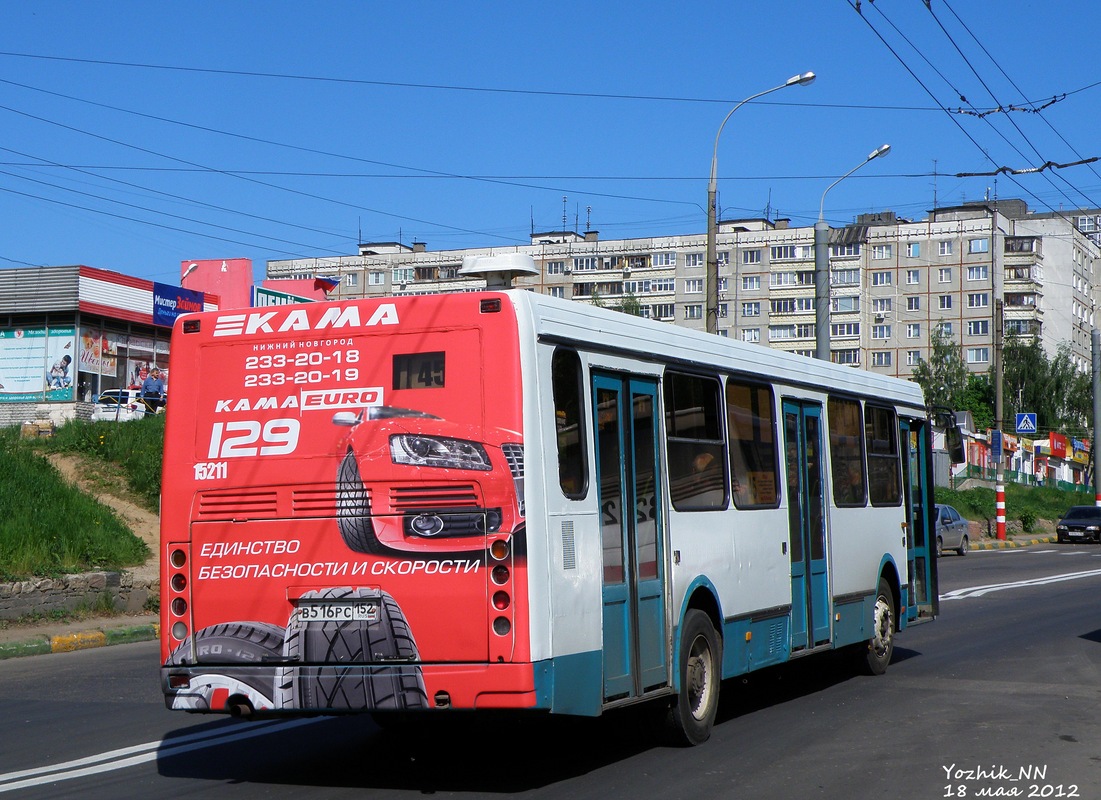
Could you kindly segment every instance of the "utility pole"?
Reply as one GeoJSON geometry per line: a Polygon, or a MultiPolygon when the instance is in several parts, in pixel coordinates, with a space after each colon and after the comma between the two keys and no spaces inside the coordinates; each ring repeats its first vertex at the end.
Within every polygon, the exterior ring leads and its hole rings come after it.
{"type": "MultiPolygon", "coordinates": [[[[1003,378],[1004,300],[999,296],[995,301],[995,382],[995,434],[1001,444],[1003,425],[1003,378]]],[[[999,451],[995,466],[996,516],[996,538],[1002,541],[1006,540],[1006,511],[1003,460],[1003,453],[999,451]]]]}
{"type": "Polygon", "coordinates": [[[1093,481],[1095,489],[1095,506],[1101,506],[1101,482],[1099,482],[1099,463],[1101,456],[1099,456],[1098,435],[1101,430],[1101,331],[1093,329],[1091,334],[1092,354],[1093,427],[1093,433],[1091,445],[1093,460],[1093,481]]]}

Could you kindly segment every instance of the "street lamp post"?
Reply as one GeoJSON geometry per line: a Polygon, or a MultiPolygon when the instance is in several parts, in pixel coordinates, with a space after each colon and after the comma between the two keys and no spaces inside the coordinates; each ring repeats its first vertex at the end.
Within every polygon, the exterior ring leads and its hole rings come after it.
{"type": "Polygon", "coordinates": [[[830,295],[828,245],[829,227],[824,218],[824,205],[826,194],[836,185],[872,160],[888,154],[891,148],[889,144],[884,144],[869,154],[862,162],[829,185],[823,193],[820,204],[820,213],[814,229],[815,283],[815,328],[816,348],[815,355],[817,359],[830,361],[829,313],[830,295]]]}
{"type": "Polygon", "coordinates": [[[814,81],[816,76],[813,72],[806,72],[792,77],[782,84],[750,96],[740,102],[731,109],[721,123],[715,137],[708,189],[707,212],[707,233],[706,256],[707,267],[706,286],[706,313],[705,325],[708,333],[715,333],[717,328],[718,306],[718,266],[716,249],[717,229],[716,197],[717,193],[717,155],[719,139],[726,123],[735,112],[746,103],[775,91],[795,85],[808,85],[814,81]]]}

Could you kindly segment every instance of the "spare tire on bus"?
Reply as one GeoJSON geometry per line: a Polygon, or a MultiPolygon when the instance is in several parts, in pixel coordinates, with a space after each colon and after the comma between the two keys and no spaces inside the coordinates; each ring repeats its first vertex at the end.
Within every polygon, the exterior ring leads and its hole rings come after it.
{"type": "MultiPolygon", "coordinates": [[[[259,622],[233,622],[218,624],[201,629],[185,639],[168,657],[164,666],[187,666],[193,669],[210,665],[210,675],[219,675],[218,666],[253,666],[282,660],[285,629],[272,624],[259,622]]],[[[232,681],[254,690],[260,697],[249,697],[254,708],[271,707],[275,702],[275,682],[272,671],[232,670],[232,681]]],[[[242,689],[242,694],[249,695],[248,691],[242,689]]]]}
{"type": "Polygon", "coordinates": [[[288,623],[283,652],[284,664],[276,679],[276,703],[279,708],[290,710],[404,711],[428,708],[427,696],[419,661],[419,651],[402,610],[388,593],[375,589],[338,587],[306,592],[299,601],[340,601],[366,599],[379,602],[379,615],[374,621],[302,621],[296,613],[288,623]]]}
{"type": "Polygon", "coordinates": [[[336,517],[341,536],[346,545],[355,552],[373,554],[385,554],[392,551],[378,540],[371,517],[370,499],[362,480],[355,455],[350,449],[342,461],[338,470],[337,481],[336,517]]]}

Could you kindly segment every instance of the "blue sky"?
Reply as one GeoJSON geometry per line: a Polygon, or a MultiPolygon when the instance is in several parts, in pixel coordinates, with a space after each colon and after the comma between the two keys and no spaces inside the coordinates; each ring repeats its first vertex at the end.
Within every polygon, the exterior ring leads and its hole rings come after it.
{"type": "Polygon", "coordinates": [[[848,0],[667,3],[662,2],[407,2],[6,3],[0,28],[0,267],[83,264],[176,283],[182,259],[251,257],[259,279],[266,259],[354,254],[358,241],[424,241],[430,249],[524,244],[531,230],[593,229],[607,238],[702,233],[712,149],[720,121],[738,102],[810,69],[817,82],[784,89],[741,107],[727,123],[718,146],[719,204],[723,218],[777,216],[812,225],[825,188],[884,142],[893,145],[889,157],[870,162],[827,194],[826,219],[840,226],[864,212],[888,209],[917,220],[932,207],[989,197],[1020,197],[1041,212],[1101,205],[1101,162],[1023,175],[957,177],[958,173],[1016,170],[1101,156],[1101,66],[1095,39],[1101,13],[1094,0],[976,2],[932,0],[848,0]]]}

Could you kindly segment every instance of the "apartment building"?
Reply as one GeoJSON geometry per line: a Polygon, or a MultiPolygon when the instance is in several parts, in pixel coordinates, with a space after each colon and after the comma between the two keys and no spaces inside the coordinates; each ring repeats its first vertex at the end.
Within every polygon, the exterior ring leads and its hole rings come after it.
{"type": "MultiPolygon", "coordinates": [[[[1049,355],[1065,340],[1078,366],[1088,368],[1101,253],[1101,246],[1089,234],[1101,234],[1101,211],[1032,214],[1022,200],[1005,200],[936,208],[920,221],[906,220],[889,211],[862,215],[851,225],[829,230],[831,360],[905,378],[929,354],[931,332],[938,327],[958,344],[971,370],[986,372],[994,356],[997,307],[1004,303],[1005,334],[1038,338],[1049,355]]],[[[519,279],[516,286],[572,300],[627,308],[653,319],[704,330],[706,307],[706,235],[700,234],[601,241],[596,231],[532,233],[529,244],[508,247],[431,251],[423,243],[362,243],[356,256],[268,261],[268,279],[340,276],[341,284],[330,296],[338,299],[477,290],[485,283],[458,276],[464,256],[519,252],[531,255],[540,269],[539,277],[519,279]]],[[[815,354],[814,226],[792,227],[786,219],[721,220],[717,240],[719,278],[717,334],[810,356],[815,354]]]]}

